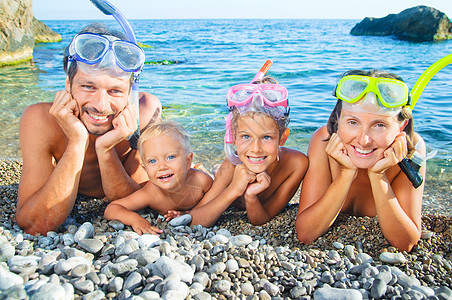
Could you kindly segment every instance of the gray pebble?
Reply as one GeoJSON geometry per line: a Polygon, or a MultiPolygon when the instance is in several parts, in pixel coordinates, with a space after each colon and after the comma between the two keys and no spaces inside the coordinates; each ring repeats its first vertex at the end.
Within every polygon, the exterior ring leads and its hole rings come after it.
{"type": "Polygon", "coordinates": [[[363,299],[363,297],[361,293],[357,290],[353,289],[342,289],[327,287],[323,288],[321,288],[316,290],[314,294],[314,299],[319,300],[329,300],[333,299],[338,300],[358,300],[363,299]]]}
{"type": "Polygon", "coordinates": [[[0,245],[0,262],[8,261],[10,258],[14,256],[15,252],[15,247],[8,242],[5,243],[1,244],[0,245]]]}
{"type": "Polygon", "coordinates": [[[95,229],[94,231],[94,227],[90,222],[86,222],[82,224],[74,235],[74,240],[77,244],[80,240],[85,239],[92,238],[94,235],[95,229]]]}
{"type": "Polygon", "coordinates": [[[121,291],[122,290],[124,281],[123,278],[118,276],[119,277],[115,277],[111,280],[110,281],[107,288],[108,291],[111,292],[117,293],[121,291]]]}
{"type": "Polygon", "coordinates": [[[140,286],[141,284],[142,279],[140,274],[137,272],[132,272],[127,278],[124,283],[123,288],[131,291],[140,286]]]}
{"type": "Polygon", "coordinates": [[[377,278],[377,279],[374,280],[370,292],[372,297],[375,298],[379,299],[383,298],[386,293],[387,289],[387,284],[382,280],[377,278]]]}
{"type": "Polygon", "coordinates": [[[189,214],[185,214],[170,220],[168,224],[174,227],[178,226],[182,226],[190,224],[192,220],[192,216],[189,214]]]}
{"type": "Polygon", "coordinates": [[[78,243],[78,245],[87,251],[94,254],[98,252],[102,249],[104,245],[103,242],[97,239],[81,239],[78,243]]]}
{"type": "Polygon", "coordinates": [[[380,254],[379,259],[383,262],[393,264],[399,264],[407,262],[405,256],[401,253],[395,252],[397,253],[384,252],[380,254]]]}
{"type": "Polygon", "coordinates": [[[242,234],[243,235],[239,235],[231,237],[229,241],[230,241],[232,245],[237,247],[246,246],[252,242],[253,241],[252,237],[248,235],[242,234]]]}
{"type": "Polygon", "coordinates": [[[231,282],[227,280],[221,280],[216,283],[215,287],[218,292],[223,293],[228,292],[231,288],[231,282]]]}

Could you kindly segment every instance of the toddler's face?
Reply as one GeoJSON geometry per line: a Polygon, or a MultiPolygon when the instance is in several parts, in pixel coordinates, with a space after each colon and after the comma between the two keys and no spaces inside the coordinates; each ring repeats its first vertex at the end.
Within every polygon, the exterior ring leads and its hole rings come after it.
{"type": "Polygon", "coordinates": [[[255,173],[261,173],[265,171],[273,164],[277,162],[280,143],[280,137],[278,127],[276,123],[272,118],[265,115],[260,115],[248,116],[240,116],[237,121],[237,129],[235,139],[235,144],[237,148],[237,153],[240,159],[249,170],[255,173]]]}
{"type": "Polygon", "coordinates": [[[178,191],[186,181],[187,172],[191,167],[192,157],[192,153],[186,154],[178,136],[172,134],[168,134],[149,139],[142,144],[143,160],[143,164],[146,171],[151,182],[162,189],[170,191],[178,191]]]}

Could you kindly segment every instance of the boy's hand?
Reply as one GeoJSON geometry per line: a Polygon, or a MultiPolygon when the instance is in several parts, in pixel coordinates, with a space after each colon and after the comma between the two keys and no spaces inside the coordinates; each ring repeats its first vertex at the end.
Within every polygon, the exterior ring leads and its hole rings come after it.
{"type": "Polygon", "coordinates": [[[169,210],[167,213],[167,214],[164,215],[165,221],[169,221],[173,219],[182,215],[186,214],[186,212],[184,211],[169,210]]]}
{"type": "Polygon", "coordinates": [[[384,156],[381,160],[377,161],[373,167],[368,170],[369,172],[374,173],[382,174],[389,168],[399,163],[402,159],[406,157],[408,151],[407,146],[406,133],[401,131],[396,137],[394,141],[384,152],[384,156]]]}
{"type": "Polygon", "coordinates": [[[239,196],[244,194],[249,184],[255,181],[256,179],[256,174],[248,170],[245,165],[241,164],[240,164],[235,167],[233,178],[231,183],[230,186],[232,186],[239,196]]]}
{"type": "Polygon", "coordinates": [[[130,223],[134,231],[140,235],[144,234],[145,233],[153,234],[157,235],[163,232],[162,230],[156,227],[151,225],[150,222],[140,216],[130,223]]]}
{"type": "Polygon", "coordinates": [[[266,189],[270,186],[271,180],[270,176],[264,171],[264,172],[260,173],[256,175],[256,180],[252,183],[247,186],[245,193],[245,198],[246,198],[253,195],[257,195],[266,189]]]}

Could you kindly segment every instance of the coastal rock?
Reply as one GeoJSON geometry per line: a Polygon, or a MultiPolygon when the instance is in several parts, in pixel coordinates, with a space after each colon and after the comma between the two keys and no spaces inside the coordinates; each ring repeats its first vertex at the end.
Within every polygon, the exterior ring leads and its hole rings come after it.
{"type": "Polygon", "coordinates": [[[0,3],[0,66],[16,64],[22,62],[30,60],[32,58],[35,41],[38,42],[53,42],[61,40],[61,36],[54,32],[43,23],[37,20],[33,17],[32,0],[2,0],[0,3]]]}
{"type": "Polygon", "coordinates": [[[397,39],[415,42],[425,42],[452,39],[452,25],[446,14],[434,8],[421,5],[410,8],[403,11],[398,14],[390,14],[382,18],[367,17],[353,27],[350,34],[355,35],[388,36],[393,36],[397,39]]]}
{"type": "Polygon", "coordinates": [[[62,38],[61,39],[61,35],[52,30],[46,25],[41,21],[36,19],[34,16],[32,21],[31,28],[31,29],[34,35],[35,44],[36,43],[49,43],[60,42],[62,38]]]}

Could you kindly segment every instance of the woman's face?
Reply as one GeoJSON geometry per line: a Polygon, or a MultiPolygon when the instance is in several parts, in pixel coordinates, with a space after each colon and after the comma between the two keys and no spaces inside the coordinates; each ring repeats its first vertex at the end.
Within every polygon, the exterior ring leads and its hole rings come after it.
{"type": "Polygon", "coordinates": [[[338,120],[338,134],[352,162],[357,168],[366,169],[372,167],[377,162],[383,158],[385,150],[392,144],[396,137],[403,129],[404,122],[399,122],[396,115],[393,117],[360,112],[355,112],[343,109],[338,120]]]}

